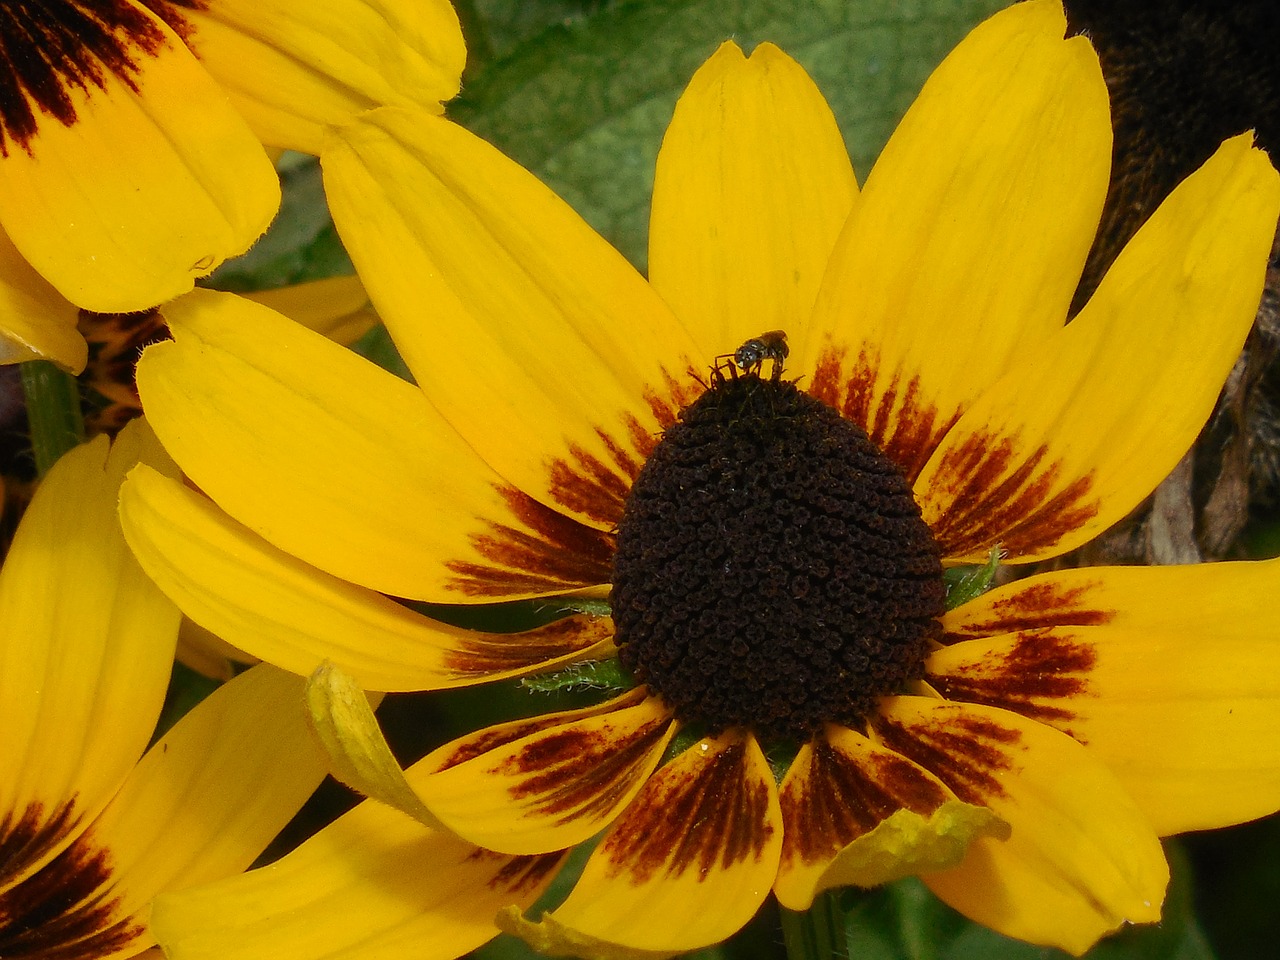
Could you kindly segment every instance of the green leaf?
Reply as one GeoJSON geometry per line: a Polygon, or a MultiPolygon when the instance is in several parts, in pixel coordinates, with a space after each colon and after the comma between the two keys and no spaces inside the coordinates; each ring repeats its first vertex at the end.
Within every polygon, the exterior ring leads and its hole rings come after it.
{"type": "Polygon", "coordinates": [[[1002,554],[1001,550],[998,546],[991,549],[987,563],[980,565],[968,565],[955,567],[944,570],[943,577],[946,594],[945,606],[948,611],[954,609],[985,593],[991,586],[997,571],[1002,554]]]}
{"type": "Polygon", "coordinates": [[[644,266],[649,199],[657,150],[677,97],[697,67],[728,37],[748,50],[764,40],[775,42],[807,68],[832,105],[861,179],[932,68],[976,22],[1007,4],[1001,0],[889,0],[784,2],[780,0],[657,0],[619,4],[548,30],[476,75],[449,109],[452,116],[540,176],[637,265],[644,266]]]}

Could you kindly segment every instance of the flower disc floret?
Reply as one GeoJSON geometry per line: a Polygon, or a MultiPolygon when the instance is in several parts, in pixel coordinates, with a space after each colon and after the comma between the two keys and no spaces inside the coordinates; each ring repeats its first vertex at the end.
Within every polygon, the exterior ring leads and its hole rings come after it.
{"type": "Polygon", "coordinates": [[[901,472],[872,444],[862,429],[793,385],[747,376],[715,382],[666,432],[636,481],[620,522],[611,601],[623,662],[685,718],[716,730],[742,724],[765,736],[805,737],[826,721],[858,723],[877,699],[918,678],[944,602],[938,549],[901,472]]]}

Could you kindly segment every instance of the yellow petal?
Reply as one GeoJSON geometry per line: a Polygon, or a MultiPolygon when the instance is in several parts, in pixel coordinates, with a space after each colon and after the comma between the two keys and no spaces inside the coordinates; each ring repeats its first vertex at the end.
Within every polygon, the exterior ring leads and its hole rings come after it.
{"type": "Polygon", "coordinates": [[[187,15],[195,29],[188,41],[264,142],[318,155],[325,126],[340,123],[378,105],[415,104],[439,114],[442,102],[457,95],[466,52],[457,16],[448,0],[317,0],[303,4],[287,0],[220,0],[191,10],[187,15]]]}
{"type": "Polygon", "coordinates": [[[171,29],[148,12],[154,36],[151,51],[130,47],[139,72],[124,79],[104,68],[101,86],[63,85],[75,121],[69,125],[42,114],[35,134],[23,147],[12,145],[0,163],[0,221],[23,256],[67,299],[81,307],[103,313],[145,310],[191,289],[195,279],[209,273],[226,258],[244,251],[266,228],[279,204],[279,186],[274,169],[247,125],[227,104],[225,96],[171,29]]]}
{"type": "Polygon", "coordinates": [[[830,108],[802,68],[771,43],[759,44],[749,59],[729,40],[697,71],[679,101],[657,160],[650,228],[649,276],[652,284],[692,332],[704,356],[729,353],[746,340],[765,331],[784,329],[795,339],[809,322],[817,287],[856,192],[852,167],[830,108]]]}
{"type": "Polygon", "coordinates": [[[882,152],[838,242],[819,296],[810,338],[795,345],[794,368],[812,373],[811,391],[856,421],[913,479],[954,419],[1027,348],[1061,326],[1096,228],[1109,176],[1111,139],[1107,93],[1094,51],[1083,36],[1064,41],[1065,21],[1057,0],[1035,0],[1012,5],[974,30],[936,70],[882,152]]]}
{"type": "Polygon", "coordinates": [[[229,644],[221,638],[185,617],[180,624],[175,660],[207,678],[223,682],[231,679],[236,673],[235,664],[251,664],[257,659],[229,644]]]}
{"type": "Polygon", "coordinates": [[[930,769],[964,801],[987,806],[1011,827],[1008,839],[981,837],[972,842],[960,866],[924,876],[925,883],[943,900],[972,919],[1008,936],[1081,954],[1102,936],[1125,924],[1158,921],[1169,871],[1153,828],[1112,775],[1076,741],[1050,728],[1005,710],[912,697],[886,699],[873,728],[883,744],[930,769]]]}
{"type": "Polygon", "coordinates": [[[115,872],[113,893],[122,912],[140,911],[156,894],[225,877],[245,870],[300,808],[322,780],[326,769],[310,738],[302,707],[302,679],[261,664],[221,687],[189,713],[149,751],[85,838],[108,851],[115,872]]]}
{"type": "Polygon", "coordinates": [[[505,928],[553,954],[615,958],[668,956],[715,944],[739,930],[761,905],[776,875],[782,844],[781,820],[773,774],[753,737],[728,733],[693,745],[656,773],[591,855],[580,880],[564,904],[535,924],[507,914],[499,919],[505,928]]]}
{"type": "Polygon", "coordinates": [[[1280,726],[1280,679],[1273,667],[1280,653],[1273,612],[1261,599],[1280,591],[1280,561],[1154,568],[1110,568],[1064,571],[1021,580],[949,613],[943,623],[953,638],[975,637],[933,653],[928,663],[930,683],[946,697],[1002,707],[1057,727],[1083,743],[1112,770],[1161,835],[1222,826],[1268,814],[1280,808],[1280,749],[1274,733],[1280,726]]]}
{"type": "Polygon", "coordinates": [[[450,602],[474,602],[560,593],[608,582],[613,538],[541,507],[520,491],[500,482],[412,386],[263,307],[228,294],[198,290],[164,310],[176,340],[149,347],[138,366],[138,387],[155,430],[191,479],[231,515],[280,548],[332,575],[394,596],[450,602]]]}
{"type": "Polygon", "coordinates": [[[408,783],[380,729],[368,699],[355,682],[326,662],[307,681],[305,698],[311,727],[328,757],[330,773],[342,784],[402,812],[427,827],[436,828],[440,823],[427,809],[408,783]]]}
{"type": "Polygon", "coordinates": [[[686,371],[705,372],[707,362],[658,296],[632,267],[542,183],[483,141],[446,120],[407,110],[381,109],[339,130],[321,157],[326,191],[338,229],[390,334],[428,399],[498,474],[545,505],[607,531],[617,524],[623,499],[660,430],[700,387],[686,371]]]}
{"type": "Polygon", "coordinates": [[[245,297],[272,309],[344,346],[352,344],[371,329],[379,320],[358,277],[352,275],[334,277],[296,284],[276,289],[245,293],[245,297]]]}
{"type": "Polygon", "coordinates": [[[635,796],[658,763],[675,730],[668,710],[655,698],[646,696],[643,687],[599,706],[498,725],[457,740],[437,750],[421,763],[433,772],[422,781],[419,794],[434,815],[458,836],[505,853],[531,854],[566,848],[596,835],[635,796]]]}
{"type": "Polygon", "coordinates": [[[952,558],[979,560],[997,543],[1016,561],[1041,560],[1079,546],[1124,516],[1173,468],[1203,425],[1249,329],[1257,308],[1280,205],[1280,176],[1247,134],[1225,142],[1203,167],[1176,188],[1126,246],[1081,314],[979,400],[949,433],[915,484],[925,519],[952,558]]]}
{"type": "Polygon", "coordinates": [[[46,476],[21,522],[0,575],[0,777],[0,817],[22,822],[35,839],[3,866],[6,879],[14,879],[65,844],[77,820],[95,815],[116,791],[147,745],[165,697],[178,627],[178,611],[149,580],[130,555],[115,520],[115,502],[123,473],[143,458],[163,467],[168,459],[141,423],[126,428],[109,452],[105,436],[67,453],[46,476]]]}
{"type": "Polygon", "coordinates": [[[984,806],[963,803],[930,772],[851,730],[829,724],[825,733],[802,747],[779,789],[784,828],[784,843],[775,893],[783,907],[797,911],[809,909],[817,893],[840,886],[872,887],[908,876],[958,864],[973,838],[984,835],[1007,836],[1007,825],[984,806]]]}
{"type": "Polygon", "coordinates": [[[454,960],[498,934],[493,917],[502,906],[528,907],[546,889],[563,858],[559,853],[540,857],[506,857],[484,851],[443,832],[430,832],[393,809],[367,801],[305,842],[302,846],[269,866],[207,886],[158,898],[151,914],[151,929],[171,960],[311,960],[315,958],[412,957],[422,960],[454,960]]]}
{"type": "Polygon", "coordinates": [[[37,359],[49,360],[77,375],[83,370],[87,360],[87,345],[77,330],[78,311],[29,265],[15,248],[4,230],[0,228],[0,363],[14,363],[37,359]]]}
{"type": "Polygon", "coordinates": [[[127,540],[145,570],[188,616],[249,654],[305,676],[327,659],[369,691],[418,690],[466,685],[551,667],[574,660],[607,655],[612,646],[612,621],[580,614],[520,634],[495,634],[464,630],[435,621],[381,595],[331,576],[284,553],[222,513],[203,496],[141,468],[131,473],[121,490],[121,518],[127,540]]]}

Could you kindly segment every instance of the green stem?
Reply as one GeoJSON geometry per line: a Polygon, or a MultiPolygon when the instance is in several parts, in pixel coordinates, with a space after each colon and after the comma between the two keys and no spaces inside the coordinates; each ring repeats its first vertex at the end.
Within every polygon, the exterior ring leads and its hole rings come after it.
{"type": "Polygon", "coordinates": [[[842,916],[837,900],[838,892],[827,892],[819,895],[807,911],[795,912],[780,907],[781,923],[788,960],[831,960],[845,955],[842,916]]]}
{"type": "Polygon", "coordinates": [[[38,475],[43,476],[62,455],[82,441],[84,431],[77,380],[48,361],[39,360],[21,363],[21,376],[27,408],[31,439],[38,475]]]}

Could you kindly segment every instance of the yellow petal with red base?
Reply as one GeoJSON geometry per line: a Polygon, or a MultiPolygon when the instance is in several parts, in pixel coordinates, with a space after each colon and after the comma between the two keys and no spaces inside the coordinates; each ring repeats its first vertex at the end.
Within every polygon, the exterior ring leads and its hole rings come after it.
{"type": "Polygon", "coordinates": [[[18,250],[65,298],[85,309],[105,313],[145,310],[185,292],[228,257],[244,251],[264,231],[278,207],[280,193],[276,173],[257,139],[179,37],[158,18],[137,8],[149,21],[150,41],[129,48],[138,73],[123,78],[102,67],[102,86],[64,82],[62,88],[75,119],[68,125],[41,114],[35,134],[22,145],[11,143],[0,164],[0,220],[18,250]]]}
{"type": "Polygon", "coordinates": [[[69,452],[49,471],[23,517],[0,574],[0,768],[0,819],[6,822],[8,854],[0,871],[0,887],[19,878],[60,849],[115,793],[146,747],[164,700],[178,628],[178,612],[138,567],[120,534],[114,507],[123,473],[143,459],[173,471],[173,466],[144,425],[126,427],[110,450],[105,436],[69,452]]]}
{"type": "Polygon", "coordinates": [[[528,907],[546,890],[563,858],[560,852],[539,857],[508,857],[487,852],[443,832],[430,832],[398,812],[373,802],[365,802],[273,864],[224,881],[156,899],[150,927],[171,960],[313,960],[317,958],[413,957],[422,960],[454,960],[498,935],[494,916],[504,906],[528,907]]]}
{"type": "Polygon", "coordinates": [[[49,360],[77,375],[84,369],[87,359],[87,345],[77,329],[78,310],[56,291],[17,251],[4,230],[0,228],[0,363],[13,363],[39,359],[49,360]]]}
{"type": "Polygon", "coordinates": [[[217,0],[187,13],[194,30],[187,40],[264,143],[319,154],[325,126],[345,121],[366,110],[386,104],[413,104],[439,113],[443,102],[457,95],[466,52],[457,16],[448,0],[318,0],[302,4],[289,0],[217,0]]]}
{"type": "Polygon", "coordinates": [[[1053,726],[1074,737],[1109,766],[1162,835],[1239,823],[1280,809],[1280,749],[1274,733],[1280,726],[1280,679],[1273,667],[1280,653],[1273,613],[1257,600],[1280,591],[1280,561],[1151,568],[1097,568],[1050,573],[1011,584],[947,614],[943,624],[956,643],[932,654],[927,664],[930,684],[948,698],[998,706],[1053,726]]]}
{"type": "Polygon", "coordinates": [[[231,295],[199,290],[164,309],[175,339],[149,348],[138,365],[138,387],[154,429],[191,480],[230,514],[281,549],[338,577],[393,596],[448,602],[478,602],[561,593],[608,582],[613,538],[546,509],[493,474],[412,385],[261,306],[231,295]]]}
{"type": "Polygon", "coordinates": [[[1083,36],[1064,40],[1065,20],[1058,0],[1034,0],[1010,6],[975,29],[937,68],[879,156],[836,247],[819,296],[809,337],[796,345],[795,369],[812,374],[810,390],[866,428],[872,439],[914,479],[949,426],[1029,346],[1039,343],[1062,324],[1098,221],[1109,177],[1111,136],[1106,89],[1094,50],[1083,36]]]}
{"type": "Polygon", "coordinates": [[[123,911],[139,911],[158,893],[218,879],[245,870],[302,806],[324,777],[325,765],[310,740],[302,708],[302,679],[262,664],[237,677],[205,699],[150,749],[85,838],[108,851],[115,873],[113,893],[123,911]]]}
{"type": "Polygon", "coordinates": [[[505,928],[553,954],[587,957],[632,958],[668,956],[716,944],[741,928],[760,906],[776,876],[782,844],[782,825],[774,777],[753,736],[729,732],[694,744],[656,773],[593,852],[577,885],[563,905],[534,924],[509,914],[499,919],[505,928]]]}
{"type": "Polygon", "coordinates": [[[675,730],[668,709],[640,688],[599,706],[497,725],[454,741],[429,755],[420,765],[432,772],[419,782],[418,794],[444,825],[463,838],[504,853],[531,854],[566,848],[596,835],[638,793],[658,763],[675,730]]]}
{"type": "Polygon", "coordinates": [[[378,593],[326,574],[273,546],[223,513],[208,499],[151,471],[140,469],[131,473],[120,492],[120,513],[125,536],[144,569],[189,617],[253,656],[306,676],[328,660],[368,690],[401,691],[462,686],[551,667],[576,659],[607,656],[612,650],[612,622],[606,618],[578,614],[522,633],[496,634],[456,628],[432,619],[378,593]]]}
{"type": "Polygon", "coordinates": [[[780,786],[780,801],[784,827],[782,858],[774,891],[783,907],[797,911],[809,909],[818,893],[841,886],[871,887],[925,871],[957,865],[971,840],[981,835],[1007,836],[1007,825],[984,806],[962,803],[941,781],[920,766],[847,728],[829,725],[824,732],[802,747],[780,786]]]}
{"type": "Polygon", "coordinates": [[[662,429],[701,387],[687,371],[705,376],[706,360],[671,311],[629,263],[533,175],[463,128],[420,111],[384,108],[337,130],[321,157],[326,193],[338,228],[382,319],[423,392],[496,473],[546,506],[605,531],[614,529],[631,483],[662,429]]]}
{"type": "Polygon", "coordinates": [[[1168,880],[1168,867],[1151,824],[1103,764],[1072,738],[1017,714],[988,707],[912,697],[886,698],[872,728],[882,744],[929,769],[965,802],[988,807],[1011,827],[1008,839],[975,838],[959,867],[924,875],[925,883],[943,900],[972,919],[1008,936],[1081,954],[1104,935],[1127,923],[1157,922],[1168,880]]]}
{"type": "Polygon", "coordinates": [[[830,108],[804,70],[773,44],[761,43],[748,58],[729,40],[696,72],[678,103],[657,160],[650,227],[649,281],[693,333],[705,359],[731,352],[748,338],[780,328],[797,340],[807,325],[822,275],[856,192],[852,167],[830,108]]]}
{"type": "Polygon", "coordinates": [[[1089,540],[1124,516],[1163,479],[1187,450],[1210,413],[1256,313],[1280,207],[1280,176],[1247,134],[1226,141],[1207,162],[1172,192],[1122,251],[1085,308],[1071,324],[1023,358],[1018,368],[988,391],[950,431],[914,485],[925,519],[950,558],[982,562],[991,546],[1000,545],[1012,561],[1032,561],[1057,555],[1089,540]]]}

